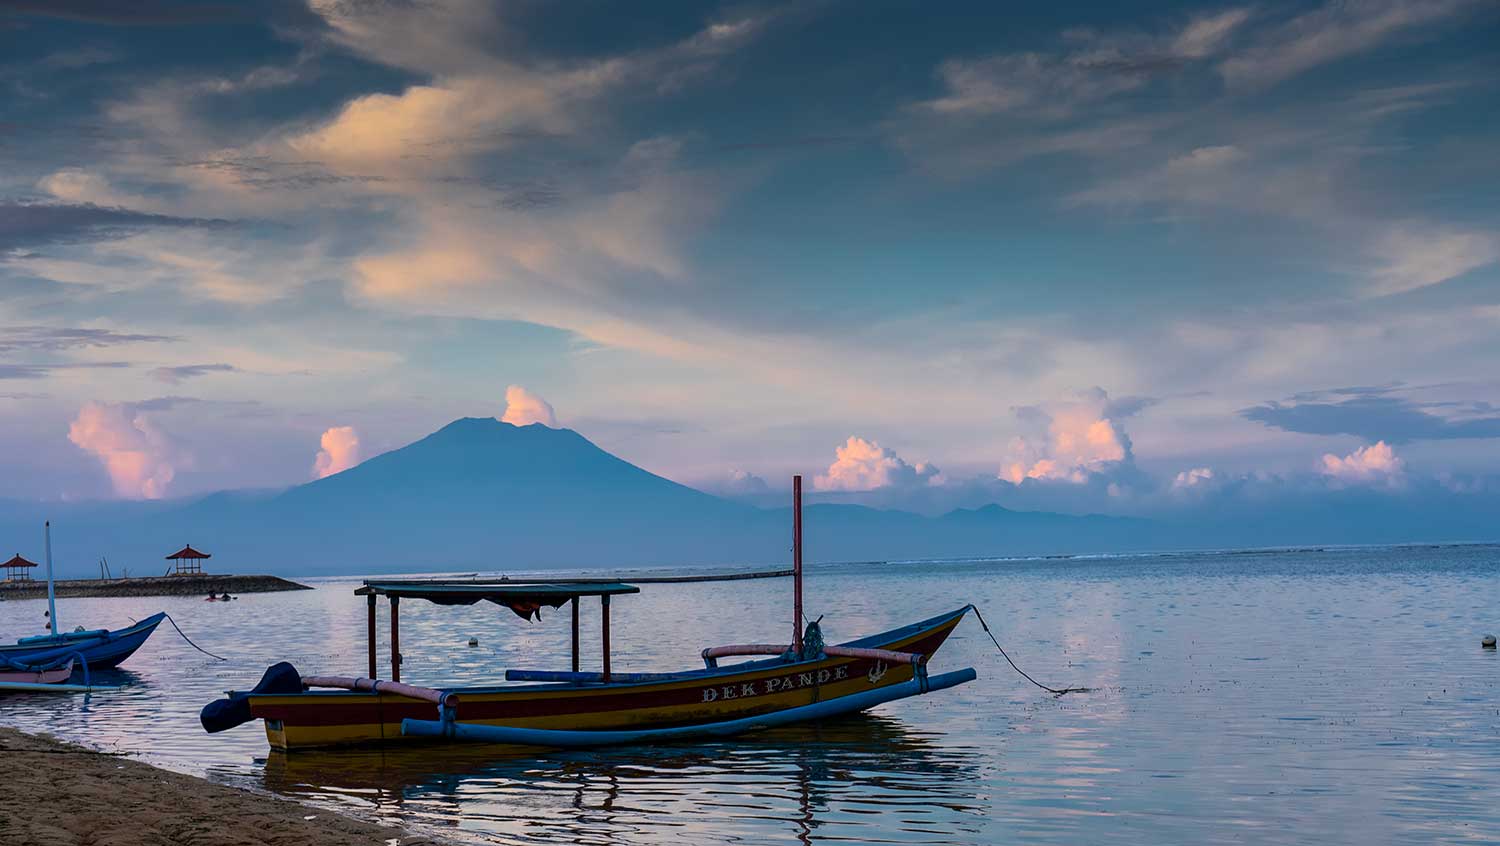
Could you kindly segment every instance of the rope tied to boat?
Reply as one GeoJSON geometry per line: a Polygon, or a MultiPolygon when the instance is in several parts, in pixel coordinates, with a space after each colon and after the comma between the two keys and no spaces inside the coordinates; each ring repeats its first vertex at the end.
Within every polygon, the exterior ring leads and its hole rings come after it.
{"type": "Polygon", "coordinates": [[[164,614],[165,618],[169,621],[180,636],[191,646],[198,651],[215,659],[221,661],[227,661],[228,659],[217,655],[199,646],[190,639],[180,628],[173,618],[168,614],[164,614]]]}
{"type": "Polygon", "coordinates": [[[1034,685],[1058,696],[1078,692],[1090,692],[1091,688],[1083,687],[1071,687],[1059,689],[1048,686],[1037,681],[1019,667],[1015,663],[1006,652],[988,625],[977,607],[971,604],[969,607],[973,610],[976,618],[1001,654],[1014,670],[1034,685]]]}

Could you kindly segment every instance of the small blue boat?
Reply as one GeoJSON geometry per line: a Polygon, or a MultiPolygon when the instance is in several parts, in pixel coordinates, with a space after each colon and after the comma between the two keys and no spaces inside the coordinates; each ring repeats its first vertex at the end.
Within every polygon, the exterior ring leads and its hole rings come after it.
{"type": "Polygon", "coordinates": [[[18,669],[48,666],[71,659],[79,659],[86,679],[90,670],[113,668],[130,657],[151,635],[167,614],[159,612],[126,628],[115,630],[102,629],[57,633],[58,619],[56,608],[50,537],[50,520],[44,524],[45,554],[48,588],[48,621],[55,633],[22,638],[14,645],[0,645],[0,666],[18,669]]]}
{"type": "Polygon", "coordinates": [[[23,638],[13,645],[0,645],[0,665],[16,663],[21,664],[38,665],[65,659],[71,656],[81,656],[91,670],[112,668],[129,658],[151,635],[166,616],[166,612],[159,612],[126,628],[115,630],[94,630],[23,638]]]}

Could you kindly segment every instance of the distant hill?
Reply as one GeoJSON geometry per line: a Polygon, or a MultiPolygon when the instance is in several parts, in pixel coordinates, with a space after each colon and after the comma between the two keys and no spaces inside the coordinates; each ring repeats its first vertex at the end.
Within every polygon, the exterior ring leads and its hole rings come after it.
{"type": "MultiPolygon", "coordinates": [[[[790,508],[762,509],[708,495],[648,472],[606,452],[572,430],[533,425],[518,427],[489,418],[464,418],[406,447],[373,458],[347,471],[280,492],[227,492],[184,503],[96,503],[43,508],[34,504],[0,505],[0,532],[37,538],[43,513],[52,515],[59,568],[73,576],[92,575],[99,555],[139,576],[166,569],[162,556],[188,541],[215,554],[209,569],[293,575],[353,573],[669,565],[760,564],[787,561],[790,542],[790,508]]],[[[1010,555],[1136,549],[1159,540],[1155,524],[1133,519],[1008,511],[997,506],[955,511],[938,518],[850,505],[812,505],[806,511],[808,560],[875,560],[962,555],[1010,555]]]]}

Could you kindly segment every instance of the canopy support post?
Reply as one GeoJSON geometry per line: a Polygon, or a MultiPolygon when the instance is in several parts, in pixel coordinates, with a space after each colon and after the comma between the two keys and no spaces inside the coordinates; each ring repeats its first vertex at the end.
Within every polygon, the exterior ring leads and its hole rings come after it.
{"type": "Polygon", "coordinates": [[[802,476],[798,474],[793,477],[793,511],[794,521],[793,554],[794,600],[793,640],[793,651],[800,656],[802,651],[803,588],[802,533],[802,476]]]}
{"type": "Polygon", "coordinates": [[[601,599],[602,643],[602,654],[603,668],[602,679],[604,684],[609,684],[611,680],[610,647],[610,621],[609,617],[610,599],[609,594],[602,594],[601,599]]]}
{"type": "Polygon", "coordinates": [[[392,681],[400,682],[400,669],[401,659],[399,641],[399,595],[390,595],[390,611],[391,617],[390,621],[391,643],[391,675],[392,681]]]}
{"type": "Polygon", "coordinates": [[[574,596],[571,601],[571,639],[572,671],[576,673],[580,671],[580,630],[579,607],[579,597],[574,596]]]}
{"type": "Polygon", "coordinates": [[[368,669],[367,678],[376,678],[377,669],[376,638],[376,613],[377,607],[376,596],[372,593],[367,596],[367,635],[368,669]]]}

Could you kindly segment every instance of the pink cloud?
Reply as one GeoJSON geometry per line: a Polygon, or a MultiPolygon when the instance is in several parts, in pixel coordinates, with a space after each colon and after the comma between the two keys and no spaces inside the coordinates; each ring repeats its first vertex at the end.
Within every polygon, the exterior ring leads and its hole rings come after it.
{"type": "Polygon", "coordinates": [[[1122,403],[1111,403],[1107,393],[1097,388],[1083,394],[1081,400],[1060,405],[1047,410],[1031,407],[1022,410],[1022,418],[1043,427],[1039,434],[1014,438],[1010,446],[1010,456],[998,475],[1016,485],[1027,479],[1059,480],[1082,484],[1092,475],[1109,471],[1131,460],[1130,440],[1120,419],[1142,407],[1140,403],[1127,403],[1124,411],[1116,409],[1122,403]]]}
{"type": "Polygon", "coordinates": [[[130,403],[104,403],[91,401],[85,404],[70,425],[69,440],[82,449],[95,455],[104,465],[117,496],[135,499],[159,499],[164,497],[175,476],[176,468],[184,459],[168,435],[159,428],[143,410],[130,403]]]}
{"type": "Polygon", "coordinates": [[[883,448],[876,442],[852,436],[844,444],[836,449],[836,459],[825,474],[814,477],[814,489],[830,491],[866,491],[882,488],[918,484],[941,485],[945,480],[937,468],[927,463],[909,464],[890,449],[883,448]]]}
{"type": "Polygon", "coordinates": [[[1219,476],[1210,467],[1197,467],[1179,472],[1175,477],[1171,488],[1178,491],[1187,490],[1199,490],[1211,487],[1219,480],[1219,476]]]}
{"type": "Polygon", "coordinates": [[[1321,470],[1324,475],[1341,482],[1360,483],[1383,483],[1396,486],[1402,481],[1405,467],[1402,459],[1395,454],[1393,449],[1382,440],[1374,444],[1359,448],[1345,456],[1340,457],[1330,453],[1323,456],[1321,470]]]}
{"type": "Polygon", "coordinates": [[[321,450],[316,455],[313,471],[314,479],[321,479],[342,472],[355,466],[360,462],[361,443],[357,432],[352,426],[329,427],[322,435],[320,441],[321,450]]]}
{"type": "Polygon", "coordinates": [[[518,385],[509,385],[506,390],[506,410],[500,420],[518,426],[540,423],[551,428],[557,428],[557,421],[553,407],[541,397],[518,385]]]}

